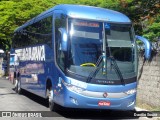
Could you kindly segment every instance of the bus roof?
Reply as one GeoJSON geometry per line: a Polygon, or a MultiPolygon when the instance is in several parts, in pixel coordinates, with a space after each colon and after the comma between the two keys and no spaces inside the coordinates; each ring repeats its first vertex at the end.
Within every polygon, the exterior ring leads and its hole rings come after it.
{"type": "Polygon", "coordinates": [[[59,4],[61,5],[57,5],[50,9],[42,13],[36,17],[32,19],[17,29],[18,30],[19,30],[24,27],[30,25],[28,24],[32,24],[37,19],[45,17],[45,15],[49,13],[54,11],[55,10],[61,10],[67,15],[70,17],[75,18],[87,19],[94,20],[104,21],[109,22],[130,23],[131,23],[130,19],[125,15],[119,12],[113,10],[101,8],[97,7],[81,5],[77,5],[63,4],[59,4]]]}

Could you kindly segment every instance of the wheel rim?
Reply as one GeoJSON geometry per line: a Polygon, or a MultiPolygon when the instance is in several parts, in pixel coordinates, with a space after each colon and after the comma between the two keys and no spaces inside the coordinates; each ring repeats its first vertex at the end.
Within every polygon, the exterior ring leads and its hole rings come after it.
{"type": "Polygon", "coordinates": [[[18,92],[21,88],[20,87],[20,81],[18,81],[18,92]]]}
{"type": "Polygon", "coordinates": [[[53,90],[49,90],[49,103],[50,105],[53,101],[53,90]]]}
{"type": "Polygon", "coordinates": [[[16,79],[12,81],[14,81],[14,86],[17,87],[18,83],[17,84],[18,81],[16,79]]]}

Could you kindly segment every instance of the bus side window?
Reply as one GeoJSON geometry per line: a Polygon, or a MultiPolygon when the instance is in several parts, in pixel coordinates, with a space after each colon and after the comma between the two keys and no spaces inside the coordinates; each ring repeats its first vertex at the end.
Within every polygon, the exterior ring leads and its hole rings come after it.
{"type": "Polygon", "coordinates": [[[56,60],[59,67],[64,71],[65,67],[65,60],[64,62],[65,56],[65,52],[61,50],[61,34],[58,29],[61,28],[66,28],[66,18],[63,14],[59,13],[55,13],[55,17],[54,15],[55,19],[55,40],[56,54],[56,60]]]}
{"type": "Polygon", "coordinates": [[[28,36],[28,45],[33,45],[42,44],[46,44],[52,48],[52,17],[50,16],[34,23],[26,28],[26,32],[28,36]]]}

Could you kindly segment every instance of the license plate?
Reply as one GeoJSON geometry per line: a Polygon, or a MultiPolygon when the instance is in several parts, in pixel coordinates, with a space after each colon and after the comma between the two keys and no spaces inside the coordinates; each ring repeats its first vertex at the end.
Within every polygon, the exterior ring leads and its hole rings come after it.
{"type": "Polygon", "coordinates": [[[110,106],[111,103],[108,101],[99,101],[98,104],[98,106],[110,106]]]}

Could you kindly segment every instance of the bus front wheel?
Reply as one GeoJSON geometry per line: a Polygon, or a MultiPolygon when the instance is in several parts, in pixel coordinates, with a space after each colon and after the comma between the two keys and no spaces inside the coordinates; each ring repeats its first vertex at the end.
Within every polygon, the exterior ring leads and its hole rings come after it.
{"type": "Polygon", "coordinates": [[[46,91],[48,91],[48,99],[50,111],[56,111],[56,105],[53,100],[53,91],[52,87],[46,91]]]}

